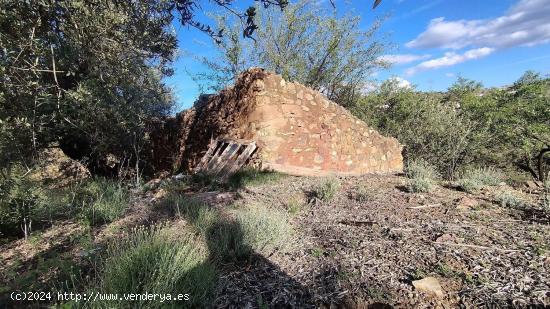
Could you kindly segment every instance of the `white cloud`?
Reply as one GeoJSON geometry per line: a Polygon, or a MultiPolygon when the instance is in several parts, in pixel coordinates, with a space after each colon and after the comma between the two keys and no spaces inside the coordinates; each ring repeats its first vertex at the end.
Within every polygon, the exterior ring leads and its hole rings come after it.
{"type": "Polygon", "coordinates": [[[455,73],[447,72],[449,73],[445,73],[445,76],[451,78],[453,78],[457,75],[455,73]]]}
{"type": "Polygon", "coordinates": [[[413,40],[405,45],[411,48],[435,48],[458,49],[470,46],[478,47],[483,46],[497,49],[518,46],[532,46],[550,42],[550,0],[520,0],[517,4],[511,7],[505,15],[493,19],[479,20],[464,20],[448,21],[443,17],[432,19],[426,30],[413,40]]]}
{"type": "Polygon", "coordinates": [[[421,60],[426,59],[430,57],[430,55],[426,55],[404,54],[395,54],[393,55],[385,55],[380,57],[379,59],[383,61],[388,62],[392,64],[397,65],[405,64],[421,60]]]}
{"type": "Polygon", "coordinates": [[[423,62],[413,67],[406,70],[406,75],[408,76],[416,74],[416,73],[432,69],[437,69],[439,68],[452,66],[469,60],[478,59],[486,56],[494,52],[496,49],[488,47],[484,47],[482,48],[472,49],[467,51],[462,54],[458,54],[455,52],[448,52],[442,57],[429,60],[423,62]]]}
{"type": "Polygon", "coordinates": [[[411,82],[403,78],[399,77],[392,77],[391,80],[396,82],[398,87],[401,88],[403,88],[410,89],[412,86],[411,82]]]}

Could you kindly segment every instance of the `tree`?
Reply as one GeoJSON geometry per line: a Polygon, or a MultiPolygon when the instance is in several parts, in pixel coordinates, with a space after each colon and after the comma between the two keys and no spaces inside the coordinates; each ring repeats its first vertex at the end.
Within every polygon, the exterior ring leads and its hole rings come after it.
{"type": "MultiPolygon", "coordinates": [[[[218,43],[220,43],[223,36],[224,29],[214,30],[211,26],[202,23],[196,20],[196,11],[202,9],[198,1],[188,0],[174,0],[174,4],[170,7],[170,11],[175,9],[179,12],[181,21],[184,26],[187,25],[194,27],[208,34],[218,43]]],[[[212,0],[213,3],[221,7],[239,19],[242,30],[243,37],[248,38],[252,38],[254,31],[258,29],[258,26],[255,21],[256,13],[256,7],[252,6],[249,7],[243,12],[234,9],[233,7],[235,0],[212,0]]],[[[265,8],[276,7],[282,10],[289,4],[289,0],[254,0],[265,8]]],[[[381,3],[381,0],[375,0],[373,3],[373,10],[381,3]]],[[[335,7],[334,1],[330,0],[331,5],[335,7]]]]}
{"type": "Polygon", "coordinates": [[[377,60],[387,46],[376,38],[377,32],[381,24],[381,20],[376,20],[368,31],[359,30],[359,17],[351,16],[337,17],[335,12],[328,12],[311,1],[303,1],[288,5],[283,12],[275,9],[258,7],[255,23],[258,27],[253,41],[238,36],[239,26],[230,19],[218,17],[219,26],[226,35],[218,46],[220,57],[215,61],[203,60],[211,72],[197,75],[198,79],[205,81],[212,90],[219,90],[233,81],[243,68],[254,66],[262,67],[280,74],[287,80],[299,82],[324,93],[329,98],[345,106],[351,106],[353,101],[361,90],[374,70],[385,67],[387,64],[377,60]],[[214,77],[215,83],[208,83],[214,77]]]}
{"type": "Polygon", "coordinates": [[[508,94],[499,102],[498,109],[494,115],[497,119],[496,128],[502,136],[502,141],[509,147],[506,151],[507,156],[521,168],[529,172],[537,179],[544,182],[548,175],[547,167],[549,163],[547,156],[550,152],[550,78],[543,79],[538,74],[528,71],[512,86],[508,94]]]}
{"type": "Polygon", "coordinates": [[[13,144],[12,151],[2,152],[2,165],[17,162],[29,167],[36,158],[40,149],[58,145],[71,157],[84,161],[91,170],[97,173],[113,175],[116,171],[116,165],[107,164],[109,154],[120,160],[125,157],[136,159],[132,151],[133,136],[139,136],[144,118],[165,115],[172,106],[171,91],[162,83],[162,77],[171,74],[170,64],[173,59],[176,46],[175,34],[168,29],[173,18],[170,8],[172,4],[164,0],[140,2],[99,1],[95,4],[82,0],[62,2],[54,1],[15,1],[5,0],[0,6],[0,44],[3,48],[0,53],[0,141],[13,144]]]}
{"type": "Polygon", "coordinates": [[[381,84],[376,90],[362,97],[354,107],[352,113],[378,129],[381,133],[396,137],[406,147],[405,158],[410,161],[420,159],[435,167],[439,173],[448,179],[453,179],[460,168],[472,161],[469,151],[471,146],[471,138],[474,128],[472,121],[460,113],[454,106],[442,103],[444,97],[439,93],[419,92],[412,88],[399,86],[399,81],[395,79],[390,79],[381,84]]]}

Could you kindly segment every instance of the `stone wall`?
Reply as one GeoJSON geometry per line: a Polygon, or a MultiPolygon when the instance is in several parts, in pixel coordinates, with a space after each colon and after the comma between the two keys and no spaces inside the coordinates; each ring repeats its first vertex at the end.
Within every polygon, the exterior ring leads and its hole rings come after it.
{"type": "MultiPolygon", "coordinates": [[[[192,109],[182,112],[175,119],[179,125],[177,139],[173,141],[177,154],[164,159],[173,161],[172,165],[181,170],[189,170],[194,166],[206,151],[210,140],[221,137],[228,138],[251,139],[256,141],[259,147],[257,155],[263,167],[270,168],[281,172],[298,175],[358,175],[370,173],[384,173],[401,172],[403,168],[402,147],[396,139],[382,136],[342,107],[330,101],[321,94],[300,84],[287,82],[278,75],[258,69],[250,69],[242,74],[234,87],[225,90],[216,95],[202,98],[192,109]]],[[[156,155],[156,161],[164,161],[163,157],[156,155]]]]}

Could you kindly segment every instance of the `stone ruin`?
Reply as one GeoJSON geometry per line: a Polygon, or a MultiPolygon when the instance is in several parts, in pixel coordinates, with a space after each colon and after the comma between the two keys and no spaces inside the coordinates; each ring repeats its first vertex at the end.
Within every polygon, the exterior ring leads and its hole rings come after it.
{"type": "Polygon", "coordinates": [[[219,139],[251,140],[256,142],[258,148],[251,161],[259,167],[294,175],[315,176],[338,175],[361,175],[371,173],[394,173],[403,171],[402,145],[394,138],[383,136],[368,126],[344,108],[329,100],[320,93],[297,83],[287,82],[280,76],[254,67],[242,73],[233,87],[226,89],[215,95],[202,95],[193,107],[178,114],[174,117],[161,120],[154,123],[150,134],[151,146],[150,160],[156,171],[174,172],[179,171],[189,172],[198,164],[214,140],[219,139]]]}

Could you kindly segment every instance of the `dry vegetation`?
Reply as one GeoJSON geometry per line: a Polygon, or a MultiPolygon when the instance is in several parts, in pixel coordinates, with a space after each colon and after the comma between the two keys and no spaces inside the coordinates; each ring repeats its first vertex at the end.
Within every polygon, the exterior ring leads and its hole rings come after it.
{"type": "MultiPolygon", "coordinates": [[[[242,307],[273,307],[288,306],[305,307],[342,306],[351,308],[389,305],[399,307],[485,307],[549,305],[550,231],[548,209],[544,209],[544,188],[513,188],[501,182],[481,186],[473,193],[465,192],[460,181],[456,184],[432,180],[430,193],[410,193],[410,179],[399,176],[370,176],[324,180],[252,172],[239,174],[241,186],[216,184],[216,190],[204,185],[213,181],[177,180],[173,178],[151,182],[138,191],[132,191],[129,208],[122,217],[108,224],[97,225],[85,220],[55,222],[51,228],[35,233],[27,240],[19,240],[2,245],[2,294],[15,290],[128,292],[179,292],[192,294],[187,306],[242,307]],[[440,284],[444,294],[440,297],[416,289],[411,282],[433,276],[440,284]]],[[[91,307],[111,306],[132,307],[138,303],[87,303],[91,307]]],[[[15,306],[3,296],[2,304],[15,306]]],[[[153,307],[153,303],[143,302],[140,306],[153,307]]]]}

